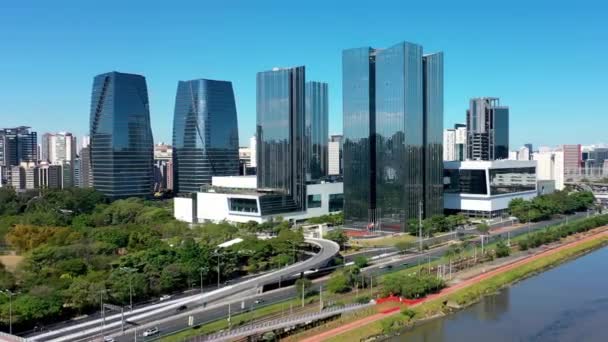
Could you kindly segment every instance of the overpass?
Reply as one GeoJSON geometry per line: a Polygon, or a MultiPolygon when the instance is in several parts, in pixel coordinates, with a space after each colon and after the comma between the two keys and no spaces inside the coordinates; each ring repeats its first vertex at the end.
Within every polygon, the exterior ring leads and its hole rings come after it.
{"type": "MultiPolygon", "coordinates": [[[[241,282],[211,291],[165,302],[150,305],[124,313],[124,318],[129,322],[145,321],[146,325],[154,325],[155,321],[174,315],[176,309],[187,304],[205,306],[210,303],[230,297],[239,296],[246,296],[252,290],[256,290],[264,285],[273,283],[290,276],[323,266],[339,252],[339,245],[333,241],[322,239],[309,239],[304,241],[320,248],[319,252],[310,258],[269,273],[263,274],[257,277],[247,279],[241,282]]],[[[93,320],[38,334],[28,338],[28,341],[65,341],[88,340],[113,330],[120,329],[123,323],[121,313],[107,317],[93,320]]]]}

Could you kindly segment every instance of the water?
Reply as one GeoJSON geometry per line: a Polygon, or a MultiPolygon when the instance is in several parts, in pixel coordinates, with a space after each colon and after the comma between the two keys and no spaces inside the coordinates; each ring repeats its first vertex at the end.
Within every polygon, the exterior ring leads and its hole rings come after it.
{"type": "Polygon", "coordinates": [[[425,342],[529,341],[540,342],[551,341],[604,342],[608,340],[608,247],[594,252],[518,283],[463,310],[448,316],[425,323],[390,339],[390,341],[425,342]]]}

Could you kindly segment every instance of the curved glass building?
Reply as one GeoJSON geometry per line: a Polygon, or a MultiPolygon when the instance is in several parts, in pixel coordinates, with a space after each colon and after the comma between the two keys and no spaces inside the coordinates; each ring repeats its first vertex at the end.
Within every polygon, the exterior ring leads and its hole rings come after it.
{"type": "Polygon", "coordinates": [[[328,174],[328,84],[321,82],[305,82],[305,119],[306,155],[308,167],[308,180],[317,180],[328,174]]]}
{"type": "Polygon", "coordinates": [[[238,135],[237,118],[234,94],[231,82],[201,79],[188,81],[180,81],[178,85],[175,104],[173,128],[173,147],[174,191],[178,193],[189,193],[199,191],[202,185],[211,184],[212,176],[239,175],[238,135]]]}
{"type": "Polygon", "coordinates": [[[153,140],[150,123],[148,95],[145,77],[138,75],[115,72],[111,72],[95,76],[93,84],[90,114],[90,152],[93,184],[96,189],[113,199],[137,196],[148,196],[152,194],[153,186],[153,140]]]}

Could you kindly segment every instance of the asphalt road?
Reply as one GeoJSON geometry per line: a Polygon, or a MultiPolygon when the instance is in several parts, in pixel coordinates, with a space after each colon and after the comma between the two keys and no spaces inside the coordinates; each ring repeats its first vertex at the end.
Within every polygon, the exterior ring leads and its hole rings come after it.
{"type": "MultiPolygon", "coordinates": [[[[257,277],[251,278],[202,294],[197,294],[160,303],[153,304],[125,313],[126,320],[140,325],[168,318],[172,320],[177,315],[176,311],[181,307],[186,306],[202,308],[213,303],[220,302],[232,296],[245,294],[263,285],[276,282],[280,279],[314,268],[322,266],[339,251],[339,246],[332,241],[319,239],[305,239],[309,243],[314,244],[320,247],[320,251],[313,257],[273,272],[266,273],[257,277]]],[[[31,337],[34,341],[73,341],[101,339],[101,331],[105,336],[121,331],[121,314],[114,314],[106,318],[105,327],[100,319],[90,320],[86,322],[73,324],[56,330],[44,332],[31,337]]],[[[179,314],[184,315],[188,310],[186,309],[179,314]]]]}
{"type": "MultiPolygon", "coordinates": [[[[429,250],[422,254],[413,254],[397,257],[393,257],[380,261],[376,264],[363,269],[362,273],[366,276],[377,276],[417,265],[442,256],[450,246],[446,245],[429,250]]],[[[230,310],[232,315],[258,308],[263,305],[268,305],[281,302],[296,297],[296,289],[291,286],[246,298],[242,300],[231,301],[230,310]],[[256,305],[255,301],[260,299],[264,302],[256,305]]],[[[509,234],[511,238],[528,232],[545,228],[566,221],[566,217],[516,227],[501,226],[498,233],[492,233],[485,240],[490,242],[500,239],[506,239],[509,234]]],[[[141,335],[143,329],[138,329],[137,341],[149,341],[158,340],[161,336],[165,336],[188,328],[188,315],[161,322],[155,325],[159,330],[159,334],[153,337],[145,338],[141,335]]],[[[228,317],[228,300],[223,305],[193,314],[195,325],[228,317]]],[[[116,341],[134,341],[134,332],[132,328],[125,336],[120,336],[120,332],[116,330],[117,334],[113,335],[116,341]]],[[[313,289],[318,291],[320,287],[326,284],[328,277],[324,277],[313,281],[313,289]]],[[[369,256],[385,253],[396,250],[391,248],[364,252],[369,256]]],[[[567,217],[568,221],[584,217],[587,213],[578,213],[567,217]]],[[[290,309],[289,305],[285,303],[284,314],[289,315],[290,309]]]]}

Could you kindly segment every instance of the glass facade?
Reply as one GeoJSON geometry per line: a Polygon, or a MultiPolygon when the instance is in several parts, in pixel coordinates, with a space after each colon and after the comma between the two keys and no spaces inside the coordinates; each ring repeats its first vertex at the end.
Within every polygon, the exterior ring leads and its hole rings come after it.
{"type": "Polygon", "coordinates": [[[315,82],[307,82],[305,89],[305,110],[306,116],[305,120],[306,150],[305,156],[307,157],[308,171],[307,180],[317,180],[328,174],[328,87],[327,83],[315,82]]]}
{"type": "Polygon", "coordinates": [[[322,199],[320,194],[316,194],[312,195],[308,195],[307,207],[310,208],[318,208],[322,207],[322,199]]]}
{"type": "Polygon", "coordinates": [[[329,201],[328,206],[329,212],[335,212],[342,211],[344,206],[344,195],[342,194],[330,194],[329,197],[329,201]]]}
{"type": "Polygon", "coordinates": [[[469,159],[476,160],[493,160],[508,159],[509,145],[509,111],[508,107],[500,106],[499,98],[477,98],[470,100],[470,106],[467,112],[467,155],[469,159]]]}
{"type": "Polygon", "coordinates": [[[429,216],[443,212],[442,155],[443,133],[443,57],[441,53],[423,56],[421,45],[403,42],[386,49],[358,48],[343,51],[344,187],[344,210],[345,224],[350,227],[399,231],[405,231],[408,219],[418,217],[420,203],[424,203],[424,215],[429,216]]]}
{"type": "Polygon", "coordinates": [[[375,155],[375,142],[373,138],[375,134],[375,51],[369,47],[344,50],[342,54],[343,82],[343,149],[344,213],[345,225],[350,227],[361,228],[367,227],[369,222],[373,222],[373,215],[376,207],[375,174],[376,170],[375,155]]]}
{"type": "Polygon", "coordinates": [[[153,189],[153,140],[150,123],[148,96],[145,77],[138,75],[112,72],[99,75],[94,78],[91,100],[90,121],[90,148],[92,175],[94,187],[110,198],[121,198],[135,196],[150,196],[153,189]]]}
{"type": "Polygon", "coordinates": [[[258,213],[257,200],[252,198],[228,198],[230,211],[241,212],[254,213],[258,213]]]}
{"type": "Polygon", "coordinates": [[[493,109],[493,117],[494,121],[493,126],[494,150],[494,159],[498,160],[503,159],[508,159],[509,149],[509,109],[505,107],[498,107],[493,109]]]}
{"type": "Polygon", "coordinates": [[[443,130],[443,52],[423,56],[424,114],[424,186],[424,213],[425,217],[443,214],[443,138],[442,134],[443,130]]]}
{"type": "Polygon", "coordinates": [[[305,184],[306,180],[305,137],[305,67],[301,66],[287,69],[275,69],[257,74],[257,124],[256,131],[257,179],[259,188],[275,190],[283,194],[284,206],[289,207],[295,203],[295,207],[302,209],[306,204],[305,184]]]}
{"type": "Polygon", "coordinates": [[[199,191],[201,185],[210,184],[212,176],[230,176],[239,174],[238,137],[237,117],[235,99],[231,82],[200,79],[199,80],[179,81],[176,96],[173,126],[173,152],[174,190],[178,193],[189,193],[199,191]]]}
{"type": "Polygon", "coordinates": [[[423,103],[422,47],[411,43],[402,43],[377,52],[376,59],[376,193],[377,218],[383,230],[403,231],[408,219],[418,217],[419,205],[423,200],[423,103]]]}
{"type": "Polygon", "coordinates": [[[485,170],[455,169],[444,169],[444,193],[456,193],[480,195],[486,195],[488,194],[485,170]]]}
{"type": "Polygon", "coordinates": [[[0,129],[0,166],[4,166],[8,168],[11,166],[16,166],[23,162],[37,162],[37,133],[29,130],[29,127],[21,126],[22,127],[0,129]]]}
{"type": "Polygon", "coordinates": [[[496,195],[536,190],[536,171],[535,167],[529,167],[527,168],[516,168],[494,169],[490,169],[489,177],[490,177],[490,195],[496,195]]]}

